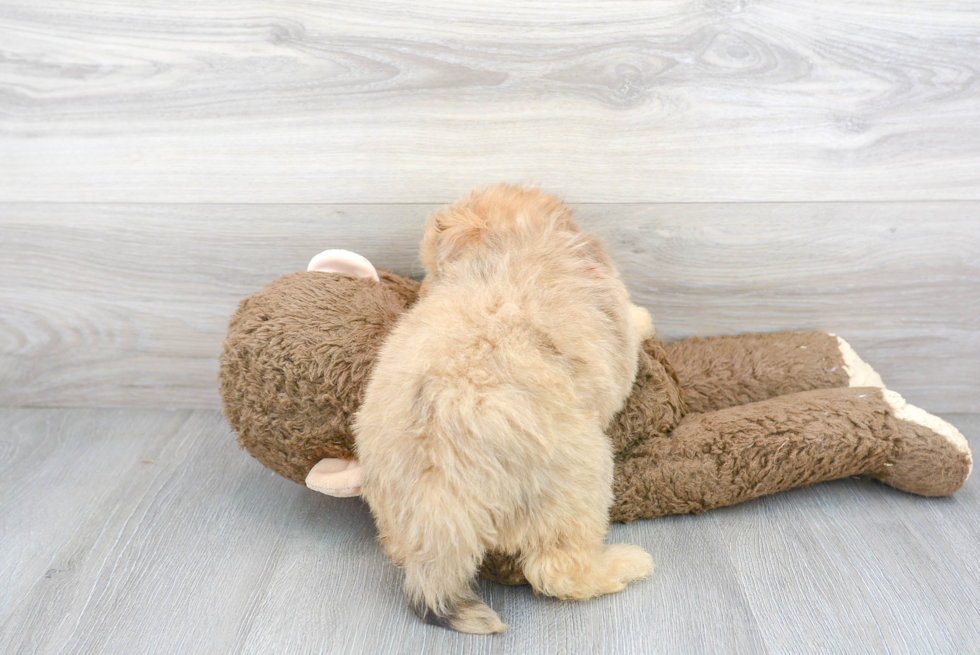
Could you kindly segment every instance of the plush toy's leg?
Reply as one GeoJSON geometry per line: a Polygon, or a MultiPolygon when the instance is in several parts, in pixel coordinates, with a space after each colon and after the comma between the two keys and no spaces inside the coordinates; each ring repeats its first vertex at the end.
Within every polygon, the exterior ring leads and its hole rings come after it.
{"type": "Polygon", "coordinates": [[[833,334],[813,331],[751,334],[703,339],[694,337],[665,346],[668,359],[677,372],[684,401],[689,412],[707,412],[803,391],[844,387],[884,387],[880,378],[870,366],[861,360],[847,342],[833,334]]]}
{"type": "Polygon", "coordinates": [[[972,459],[965,439],[951,424],[905,403],[897,393],[868,387],[808,391],[708,413],[687,415],[670,436],[649,438],[621,457],[616,466],[612,520],[623,521],[681,513],[693,513],[746,501],[755,497],[851,475],[869,474],[903,491],[929,496],[947,495],[959,489],[971,471],[972,459]]]}
{"type": "MultiPolygon", "coordinates": [[[[967,442],[954,426],[907,403],[895,392],[877,388],[842,388],[796,393],[756,403],[685,417],[671,435],[647,438],[617,460],[614,481],[615,498],[610,519],[621,522],[681,513],[693,513],[741,502],[760,496],[851,475],[869,474],[900,490],[927,496],[949,495],[961,487],[971,472],[972,460],[967,442]]],[[[527,583],[520,567],[511,556],[489,553],[480,574],[494,581],[510,585],[527,583]]]]}

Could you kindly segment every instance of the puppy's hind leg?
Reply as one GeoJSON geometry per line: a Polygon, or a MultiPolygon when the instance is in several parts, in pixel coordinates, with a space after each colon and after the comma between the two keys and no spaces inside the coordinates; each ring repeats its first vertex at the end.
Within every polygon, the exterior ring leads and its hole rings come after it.
{"type": "Polygon", "coordinates": [[[655,567],[650,555],[637,546],[622,544],[609,546],[600,544],[571,546],[561,545],[525,554],[523,558],[523,572],[536,591],[563,599],[580,600],[621,591],[629,583],[647,576],[655,567]]]}
{"type": "Polygon", "coordinates": [[[608,511],[611,501],[612,453],[602,470],[594,469],[603,460],[583,458],[582,474],[555,496],[555,505],[539,513],[539,519],[532,524],[534,532],[529,544],[521,546],[521,563],[525,577],[538,592],[564,599],[584,599],[620,591],[630,582],[647,576],[654,568],[652,557],[640,548],[632,545],[604,545],[603,540],[608,528],[608,511]],[[550,521],[541,520],[541,516],[550,517],[550,521]]]}
{"type": "Polygon", "coordinates": [[[472,586],[485,553],[472,535],[473,531],[461,515],[461,522],[456,524],[443,508],[443,514],[429,514],[440,517],[438,523],[426,523],[417,540],[408,540],[407,548],[398,559],[406,574],[405,591],[410,607],[426,623],[465,633],[486,634],[500,632],[506,628],[495,612],[478,597],[472,586]]]}

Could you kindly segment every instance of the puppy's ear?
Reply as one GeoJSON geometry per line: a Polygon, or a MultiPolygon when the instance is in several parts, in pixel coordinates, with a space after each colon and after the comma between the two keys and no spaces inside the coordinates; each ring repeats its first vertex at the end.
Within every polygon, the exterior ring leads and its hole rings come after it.
{"type": "Polygon", "coordinates": [[[442,267],[451,262],[464,252],[475,249],[483,243],[486,220],[471,210],[452,207],[447,207],[431,215],[426,224],[420,250],[420,259],[428,274],[438,277],[442,267]]]}

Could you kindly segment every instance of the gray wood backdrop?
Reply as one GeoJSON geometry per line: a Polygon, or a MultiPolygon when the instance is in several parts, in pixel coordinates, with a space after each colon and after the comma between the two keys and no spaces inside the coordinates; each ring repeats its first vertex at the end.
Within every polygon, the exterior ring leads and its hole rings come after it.
{"type": "Polygon", "coordinates": [[[651,309],[664,338],[810,327],[843,334],[910,401],[937,412],[980,412],[980,13],[972,2],[870,0],[583,2],[526,3],[301,1],[176,3],[159,0],[0,0],[0,405],[216,407],[216,357],[227,319],[238,299],[329,246],[358,250],[386,269],[418,274],[414,249],[425,213],[476,184],[504,180],[537,182],[573,202],[583,223],[607,239],[637,299],[651,309]]]}

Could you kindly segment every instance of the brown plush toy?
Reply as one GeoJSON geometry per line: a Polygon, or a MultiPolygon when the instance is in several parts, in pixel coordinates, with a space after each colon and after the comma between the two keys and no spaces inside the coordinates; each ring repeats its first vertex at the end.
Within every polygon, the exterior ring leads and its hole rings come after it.
{"type": "MultiPolygon", "coordinates": [[[[959,490],[971,471],[972,459],[966,440],[952,425],[910,404],[884,387],[879,376],[841,338],[823,332],[785,332],[700,339],[696,337],[666,345],[654,338],[642,344],[639,371],[630,397],[608,431],[616,455],[612,520],[623,522],[680,513],[695,513],[826,480],[865,474],[906,492],[928,496],[944,496],[959,490]]],[[[351,425],[381,344],[401,314],[414,302],[419,283],[375,268],[364,258],[345,251],[326,251],[312,260],[309,271],[285,275],[241,302],[231,321],[220,359],[220,382],[225,414],[243,447],[268,468],[295,482],[334,496],[358,495],[360,480],[351,425]]],[[[513,558],[490,554],[482,571],[490,579],[514,585],[525,581],[513,558]]]]}

